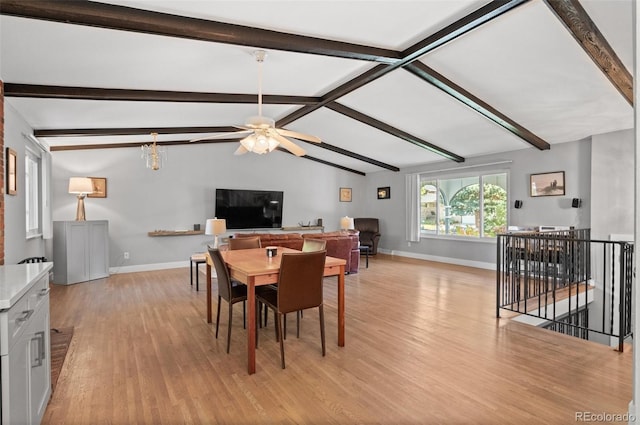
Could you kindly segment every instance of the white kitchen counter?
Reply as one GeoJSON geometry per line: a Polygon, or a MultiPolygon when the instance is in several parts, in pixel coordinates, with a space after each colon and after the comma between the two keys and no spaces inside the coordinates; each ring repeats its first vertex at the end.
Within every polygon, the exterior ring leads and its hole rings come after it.
{"type": "Polygon", "coordinates": [[[49,272],[53,266],[53,262],[47,262],[43,263],[35,263],[15,265],[10,265],[0,266],[0,310],[8,309],[16,303],[38,280],[49,272]]]}

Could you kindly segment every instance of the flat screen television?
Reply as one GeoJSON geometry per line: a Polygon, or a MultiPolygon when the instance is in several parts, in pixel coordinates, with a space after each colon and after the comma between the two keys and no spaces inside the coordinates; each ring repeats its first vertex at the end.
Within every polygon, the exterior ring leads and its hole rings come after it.
{"type": "Polygon", "coordinates": [[[228,189],[216,189],[216,194],[215,217],[226,219],[226,228],[231,229],[276,228],[282,227],[283,191],[248,190],[228,189]]]}

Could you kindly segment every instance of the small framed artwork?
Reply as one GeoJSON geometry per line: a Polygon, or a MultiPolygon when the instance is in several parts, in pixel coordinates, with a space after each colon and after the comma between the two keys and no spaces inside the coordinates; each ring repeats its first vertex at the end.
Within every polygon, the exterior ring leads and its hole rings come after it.
{"type": "Polygon", "coordinates": [[[92,181],[93,189],[93,193],[87,194],[87,197],[94,198],[107,198],[107,179],[102,177],[89,177],[92,181]]]}
{"type": "Polygon", "coordinates": [[[534,174],[530,174],[530,197],[553,196],[560,196],[565,195],[565,175],[563,170],[558,172],[554,172],[534,174]]]}
{"type": "Polygon", "coordinates": [[[17,155],[16,151],[10,148],[6,148],[7,174],[6,173],[7,184],[7,195],[17,195],[17,155]]]}
{"type": "Polygon", "coordinates": [[[341,186],[339,193],[339,198],[340,202],[351,202],[352,200],[352,189],[350,188],[342,188],[341,186]]]}
{"type": "Polygon", "coordinates": [[[377,198],[380,199],[390,199],[390,187],[379,187],[377,190],[377,198]]]}

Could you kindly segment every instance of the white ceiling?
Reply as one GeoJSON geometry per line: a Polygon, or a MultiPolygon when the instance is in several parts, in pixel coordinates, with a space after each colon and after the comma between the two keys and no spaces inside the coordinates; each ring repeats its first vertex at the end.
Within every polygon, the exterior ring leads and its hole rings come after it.
{"type": "MultiPolygon", "coordinates": [[[[633,127],[633,109],[542,0],[532,0],[419,58],[424,63],[552,145],[594,135],[633,127]]],[[[258,69],[252,54],[255,48],[0,15],[0,77],[6,83],[123,89],[257,94],[258,69]]],[[[156,1],[107,1],[119,5],[402,51],[489,2],[483,1],[156,1]]],[[[404,69],[398,69],[338,99],[339,103],[465,158],[491,153],[535,147],[404,69]]],[[[217,104],[24,98],[7,96],[6,101],[21,114],[34,129],[146,128],[241,125],[247,117],[258,113],[256,104],[217,104]]],[[[321,108],[285,126],[290,129],[315,135],[329,144],[400,168],[442,160],[441,156],[326,108],[321,108]]],[[[262,71],[264,94],[319,97],[377,65],[373,62],[270,49],[262,71]]],[[[582,5],[630,72],[633,64],[631,0],[580,0],[582,5]]],[[[299,141],[310,156],[365,173],[383,170],[379,166],[299,141]]],[[[151,140],[149,136],[51,137],[43,138],[51,147],[151,140]]],[[[301,105],[264,105],[263,113],[277,120],[299,109],[301,105]]],[[[189,140],[200,134],[160,135],[159,141],[189,140]]]]}

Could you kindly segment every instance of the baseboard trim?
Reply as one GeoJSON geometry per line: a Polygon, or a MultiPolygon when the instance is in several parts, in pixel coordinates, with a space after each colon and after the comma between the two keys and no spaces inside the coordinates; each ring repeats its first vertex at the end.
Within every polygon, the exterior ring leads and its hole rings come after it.
{"type": "MultiPolygon", "coordinates": [[[[381,253],[396,256],[445,263],[484,269],[491,270],[495,270],[495,264],[461,259],[423,254],[393,250],[379,249],[377,250],[381,253]]],[[[185,268],[189,267],[189,260],[173,262],[135,265],[129,266],[113,267],[109,268],[110,274],[127,273],[159,270],[177,268],[185,268]]]]}
{"type": "Polygon", "coordinates": [[[491,270],[495,270],[496,266],[494,263],[489,263],[455,258],[438,256],[395,250],[378,249],[379,252],[390,255],[424,260],[458,265],[491,270]]]}
{"type": "Polygon", "coordinates": [[[189,267],[189,260],[185,261],[181,261],[162,263],[146,264],[126,266],[114,267],[109,268],[110,274],[128,273],[160,270],[178,268],[184,268],[189,267]]]}

